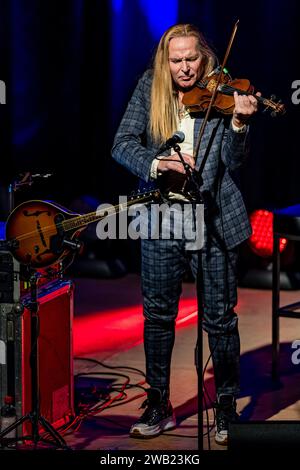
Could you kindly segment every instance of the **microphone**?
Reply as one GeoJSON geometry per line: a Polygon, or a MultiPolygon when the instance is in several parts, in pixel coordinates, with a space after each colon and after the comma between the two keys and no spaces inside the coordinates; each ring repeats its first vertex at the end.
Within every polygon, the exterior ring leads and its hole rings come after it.
{"type": "Polygon", "coordinates": [[[167,140],[160,149],[160,152],[164,152],[164,151],[174,147],[176,144],[181,143],[183,142],[185,138],[185,134],[181,131],[176,131],[173,135],[173,136],[168,139],[167,140]]]}

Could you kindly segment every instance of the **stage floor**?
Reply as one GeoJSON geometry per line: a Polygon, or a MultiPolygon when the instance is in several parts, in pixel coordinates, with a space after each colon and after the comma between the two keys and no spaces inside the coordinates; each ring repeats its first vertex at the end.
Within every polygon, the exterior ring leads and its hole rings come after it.
{"type": "MultiPolygon", "coordinates": [[[[184,284],[172,363],[171,388],[171,399],[177,418],[178,428],[153,439],[145,440],[133,439],[128,436],[129,427],[140,415],[143,410],[139,409],[145,397],[140,386],[144,386],[142,374],[126,368],[134,368],[144,371],[144,357],[142,337],[143,322],[139,275],[131,274],[119,279],[109,280],[85,279],[75,279],[74,358],[74,373],[89,373],[88,378],[76,378],[77,393],[83,387],[106,388],[111,384],[119,390],[129,378],[132,387],[126,391],[126,400],[116,401],[121,395],[114,391],[110,396],[112,407],[104,407],[97,415],[85,417],[77,431],[64,436],[68,444],[75,450],[194,450],[198,450],[198,423],[197,372],[194,359],[197,336],[197,306],[194,285],[190,283],[184,284]],[[102,362],[114,368],[105,368],[89,359],[102,362]]],[[[281,319],[280,335],[281,339],[281,363],[280,382],[272,383],[271,375],[271,291],[240,288],[238,308],[241,342],[241,395],[238,401],[238,410],[242,420],[271,420],[276,419],[300,420],[300,395],[299,390],[300,366],[292,363],[292,342],[300,338],[300,322],[295,319],[281,319]]],[[[211,361],[205,372],[205,385],[209,424],[213,426],[213,416],[210,399],[215,399],[211,361]]],[[[283,303],[291,303],[299,300],[300,291],[285,291],[281,293],[283,303]]],[[[205,333],[203,339],[204,365],[208,356],[207,338],[205,333]]],[[[210,444],[212,450],[227,450],[215,444],[212,430],[210,444]]],[[[204,433],[207,429],[207,413],[203,411],[204,433]]],[[[204,436],[204,448],[209,449],[208,438],[204,436]]]]}
{"type": "MultiPolygon", "coordinates": [[[[143,345],[143,322],[140,277],[134,273],[118,279],[96,279],[78,278],[74,279],[75,288],[73,333],[74,347],[74,372],[76,415],[76,425],[61,433],[70,447],[76,451],[92,450],[97,451],[167,451],[177,453],[184,450],[194,452],[199,449],[198,390],[198,376],[194,358],[198,335],[197,314],[197,303],[194,284],[184,282],[177,323],[171,373],[171,399],[177,418],[177,428],[152,439],[132,439],[128,434],[130,427],[144,411],[140,408],[146,397],[143,387],[147,387],[143,373],[145,369],[143,345]]],[[[271,291],[240,288],[237,308],[241,340],[241,393],[238,402],[238,411],[242,421],[300,420],[300,364],[293,364],[292,356],[295,351],[292,347],[293,342],[300,339],[300,322],[296,319],[280,319],[280,380],[274,383],[271,378],[271,291]]],[[[204,377],[205,399],[203,410],[203,448],[215,451],[226,451],[227,447],[218,446],[214,441],[214,422],[212,402],[215,398],[212,365],[209,360],[204,377]],[[211,430],[209,440],[207,434],[208,425],[211,430]]],[[[299,301],[300,291],[281,291],[281,305],[299,301]]],[[[209,356],[206,334],[203,333],[203,365],[209,356]]],[[[17,447],[30,450],[30,445],[17,447]]]]}

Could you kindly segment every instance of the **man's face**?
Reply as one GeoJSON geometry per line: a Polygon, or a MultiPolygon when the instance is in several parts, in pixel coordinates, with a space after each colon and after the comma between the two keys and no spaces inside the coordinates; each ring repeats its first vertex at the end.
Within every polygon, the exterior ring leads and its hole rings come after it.
{"type": "Polygon", "coordinates": [[[187,37],[180,37],[172,38],[169,43],[169,64],[172,77],[176,85],[181,89],[187,89],[193,86],[200,77],[201,73],[201,68],[202,56],[197,46],[197,38],[193,36],[187,37]]]}

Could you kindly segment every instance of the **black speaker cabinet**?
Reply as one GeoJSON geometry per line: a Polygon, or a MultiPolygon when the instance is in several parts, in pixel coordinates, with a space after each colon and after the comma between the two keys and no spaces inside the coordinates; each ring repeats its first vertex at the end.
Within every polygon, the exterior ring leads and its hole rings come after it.
{"type": "Polygon", "coordinates": [[[231,423],[229,428],[228,439],[228,448],[229,450],[241,452],[241,451],[254,449],[265,450],[299,449],[300,441],[300,421],[290,421],[278,420],[276,421],[260,421],[231,423]]]}

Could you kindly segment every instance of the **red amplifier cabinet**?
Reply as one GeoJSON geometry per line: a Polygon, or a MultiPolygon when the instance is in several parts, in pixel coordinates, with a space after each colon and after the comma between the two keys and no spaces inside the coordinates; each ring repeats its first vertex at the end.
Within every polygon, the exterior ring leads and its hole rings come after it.
{"type": "MultiPolygon", "coordinates": [[[[69,281],[57,280],[38,289],[38,297],[39,307],[38,311],[39,323],[38,350],[38,368],[40,399],[40,414],[48,420],[52,425],[57,426],[66,422],[74,415],[73,355],[73,337],[72,333],[73,323],[73,284],[69,281]]],[[[21,300],[25,306],[22,318],[22,391],[21,401],[22,405],[22,415],[26,415],[31,409],[31,372],[30,361],[31,339],[31,314],[26,305],[26,297],[21,300]]],[[[28,420],[23,426],[23,434],[31,434],[31,426],[28,420]]]]}

